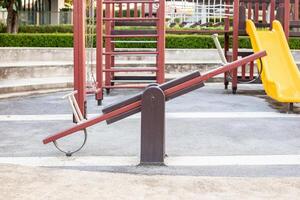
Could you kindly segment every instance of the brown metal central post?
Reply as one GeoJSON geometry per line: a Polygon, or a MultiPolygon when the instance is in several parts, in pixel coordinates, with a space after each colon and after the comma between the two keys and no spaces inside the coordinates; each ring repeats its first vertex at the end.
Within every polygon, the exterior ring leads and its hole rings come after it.
{"type": "Polygon", "coordinates": [[[165,95],[162,89],[158,86],[151,86],[146,88],[142,95],[141,110],[141,146],[140,165],[164,165],[165,147],[165,95]]]}

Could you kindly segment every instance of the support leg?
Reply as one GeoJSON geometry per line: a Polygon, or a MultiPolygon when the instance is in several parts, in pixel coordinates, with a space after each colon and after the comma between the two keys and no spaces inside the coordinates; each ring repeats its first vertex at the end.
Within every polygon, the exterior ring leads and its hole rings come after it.
{"type": "Polygon", "coordinates": [[[288,106],[288,113],[293,113],[294,106],[293,103],[289,103],[288,106]]]}
{"type": "Polygon", "coordinates": [[[141,146],[140,165],[164,165],[165,149],[165,96],[163,91],[157,86],[149,86],[144,92],[142,96],[141,126],[141,146]]]}
{"type": "Polygon", "coordinates": [[[224,75],[224,87],[226,91],[228,89],[229,81],[227,79],[227,72],[225,72],[224,75]]]}

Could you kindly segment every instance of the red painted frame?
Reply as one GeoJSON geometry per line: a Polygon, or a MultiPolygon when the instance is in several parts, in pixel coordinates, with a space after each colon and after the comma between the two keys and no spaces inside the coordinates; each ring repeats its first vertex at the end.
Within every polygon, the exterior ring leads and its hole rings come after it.
{"type": "MultiPolygon", "coordinates": [[[[240,30],[242,22],[240,18],[240,7],[244,6],[248,8],[245,14],[246,19],[251,18],[253,19],[255,23],[260,23],[259,19],[260,19],[259,15],[261,14],[262,24],[267,22],[266,18],[267,10],[267,3],[270,3],[270,21],[272,22],[275,18],[275,11],[276,6],[280,6],[284,8],[284,13],[281,19],[280,19],[283,23],[283,27],[287,38],[289,37],[290,21],[290,10],[291,0],[233,0],[234,11],[233,24],[232,49],[232,54],[230,59],[234,61],[238,59],[239,53],[238,46],[239,48],[239,37],[242,32],[246,32],[244,30],[240,30]]],[[[231,71],[232,79],[232,89],[234,93],[237,89],[238,81],[238,68],[231,71]]],[[[250,63],[250,67],[249,80],[254,78],[253,72],[254,74],[254,63],[250,63]]],[[[299,16],[299,0],[294,0],[296,5],[295,6],[295,15],[299,16]]],[[[245,66],[241,66],[241,79],[245,81],[245,77],[246,71],[245,66]]],[[[228,83],[227,79],[227,75],[225,74],[224,82],[226,87],[228,83]]],[[[225,55],[229,50],[225,48],[225,55]]],[[[270,30],[272,24],[270,22],[270,30]]],[[[227,39],[225,39],[225,42],[228,42],[227,39]]]]}
{"type": "MultiPolygon", "coordinates": [[[[97,4],[99,4],[103,11],[105,5],[105,18],[102,15],[97,18],[97,26],[102,26],[97,28],[97,38],[105,38],[104,47],[105,47],[105,51],[98,50],[98,46],[102,45],[99,40],[97,43],[97,58],[101,57],[101,54],[105,59],[105,64],[100,64],[97,59],[97,70],[99,74],[97,80],[99,86],[98,87],[100,91],[96,99],[99,100],[103,99],[103,89],[122,88],[140,88],[142,84],[119,84],[117,85],[112,82],[116,72],[153,72],[156,76],[156,83],[164,83],[165,53],[165,1],[161,0],[160,1],[146,0],[106,0],[104,1],[98,0],[97,4]],[[114,70],[115,66],[115,55],[138,55],[140,54],[146,55],[154,54],[156,57],[156,70],[146,70],[138,68],[135,70],[131,68],[127,70],[125,68],[121,70],[114,70]],[[156,39],[157,43],[156,51],[150,52],[143,51],[115,52],[115,44],[113,41],[117,38],[152,38],[156,39]],[[157,33],[149,34],[143,34],[135,33],[122,35],[113,33],[115,25],[115,22],[130,22],[155,22],[157,33]],[[154,16],[152,6],[155,4],[159,4],[156,15],[158,16],[154,16]],[[146,3],[149,7],[149,15],[146,17],[145,9],[146,3]],[[134,11],[132,17],[130,14],[130,5],[133,5],[134,11]],[[123,5],[127,5],[125,16],[123,16],[123,5]],[[104,73],[105,79],[103,83],[103,75],[100,77],[100,73],[104,73]],[[138,11],[138,4],[141,5],[140,10],[140,14],[138,11]],[[114,12],[116,7],[119,8],[119,12],[114,12]],[[105,35],[103,32],[103,26],[105,26],[105,35]]],[[[99,9],[96,13],[103,13],[99,9]]]]}
{"type": "Polygon", "coordinates": [[[86,7],[85,4],[85,0],[76,0],[73,5],[74,9],[73,13],[74,23],[74,78],[74,90],[78,91],[77,92],[75,96],[78,103],[80,109],[84,116],[86,116],[86,111],[85,107],[86,101],[85,95],[86,97],[86,65],[85,42],[85,21],[86,15],[85,11],[86,7]]]}

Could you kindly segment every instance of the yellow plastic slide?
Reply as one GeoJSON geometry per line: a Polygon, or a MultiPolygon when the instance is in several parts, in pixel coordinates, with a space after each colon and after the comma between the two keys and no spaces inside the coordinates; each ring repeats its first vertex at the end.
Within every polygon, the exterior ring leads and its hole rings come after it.
{"type": "MultiPolygon", "coordinates": [[[[265,49],[268,55],[262,58],[262,73],[261,77],[264,88],[267,94],[272,98],[280,102],[287,102],[291,103],[296,102],[300,102],[300,74],[296,64],[290,50],[282,27],[279,21],[273,21],[272,25],[272,30],[257,30],[254,24],[251,20],[247,20],[246,25],[246,30],[250,38],[254,52],[257,52],[265,49]]],[[[261,66],[258,61],[259,69],[261,66]]]]}

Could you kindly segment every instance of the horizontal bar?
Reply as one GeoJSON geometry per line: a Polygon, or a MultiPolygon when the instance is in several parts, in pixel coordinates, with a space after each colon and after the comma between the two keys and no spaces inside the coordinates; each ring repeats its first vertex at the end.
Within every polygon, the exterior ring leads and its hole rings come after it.
{"type": "Polygon", "coordinates": [[[109,38],[156,38],[159,36],[156,34],[152,35],[104,35],[104,37],[109,38]]]}
{"type": "Polygon", "coordinates": [[[156,76],[114,76],[114,79],[112,80],[156,80],[156,76]]]}
{"type": "Polygon", "coordinates": [[[300,21],[296,20],[298,21],[290,21],[289,24],[290,22],[290,27],[296,27],[296,28],[300,27],[300,21]]]}
{"type": "Polygon", "coordinates": [[[165,31],[167,32],[165,33],[170,34],[213,34],[218,33],[216,34],[232,33],[232,31],[222,30],[169,30],[171,29],[165,31]]]}
{"type": "Polygon", "coordinates": [[[111,80],[111,82],[118,83],[150,83],[148,84],[152,83],[154,83],[157,81],[153,80],[141,80],[143,79],[139,80],[137,79],[135,80],[111,80]]]}
{"type": "Polygon", "coordinates": [[[146,43],[144,44],[149,43],[157,43],[157,41],[133,41],[127,40],[123,41],[117,40],[115,41],[111,41],[111,43],[136,43],[143,44],[146,43]]]}
{"type": "MultiPolygon", "coordinates": [[[[260,51],[244,58],[234,61],[233,62],[217,68],[191,80],[185,82],[174,87],[168,89],[164,91],[165,95],[169,96],[175,93],[199,83],[207,80],[215,76],[237,68],[238,67],[260,58],[266,55],[266,51],[260,51]]],[[[93,118],[82,122],[74,126],[63,131],[48,137],[43,140],[43,143],[46,144],[57,140],[61,138],[81,130],[94,125],[103,121],[119,116],[120,114],[128,112],[134,109],[137,109],[141,107],[141,100],[136,101],[130,104],[113,111],[93,118]]]]}
{"type": "Polygon", "coordinates": [[[122,0],[120,1],[103,1],[104,4],[120,4],[135,3],[159,3],[159,1],[155,1],[151,0],[152,1],[147,0],[149,1],[145,0],[122,0]]]}
{"type": "Polygon", "coordinates": [[[155,51],[151,52],[150,51],[148,52],[104,52],[103,55],[134,55],[149,54],[157,54],[159,53],[155,51]]]}
{"type": "Polygon", "coordinates": [[[105,88],[110,88],[108,89],[114,88],[118,89],[119,87],[119,89],[132,88],[144,88],[149,84],[119,84],[121,85],[116,85],[110,86],[106,85],[108,86],[102,86],[105,88]]]}
{"type": "Polygon", "coordinates": [[[130,17],[131,18],[126,17],[122,18],[116,17],[118,18],[103,18],[104,21],[156,21],[159,19],[157,18],[152,17],[150,18],[151,17],[146,18],[130,17]]]}
{"type": "Polygon", "coordinates": [[[157,23],[152,21],[149,22],[145,21],[117,21],[116,23],[115,21],[115,26],[157,26],[157,23]]]}
{"type": "Polygon", "coordinates": [[[112,30],[111,33],[111,35],[156,35],[157,33],[157,31],[155,30],[112,30]]]}
{"type": "Polygon", "coordinates": [[[144,68],[138,67],[113,67],[115,68],[108,69],[104,69],[103,72],[148,72],[157,71],[158,69],[154,67],[142,67],[144,68]]]}
{"type": "Polygon", "coordinates": [[[289,34],[290,36],[295,37],[300,37],[300,32],[298,32],[290,31],[289,34]]]}

